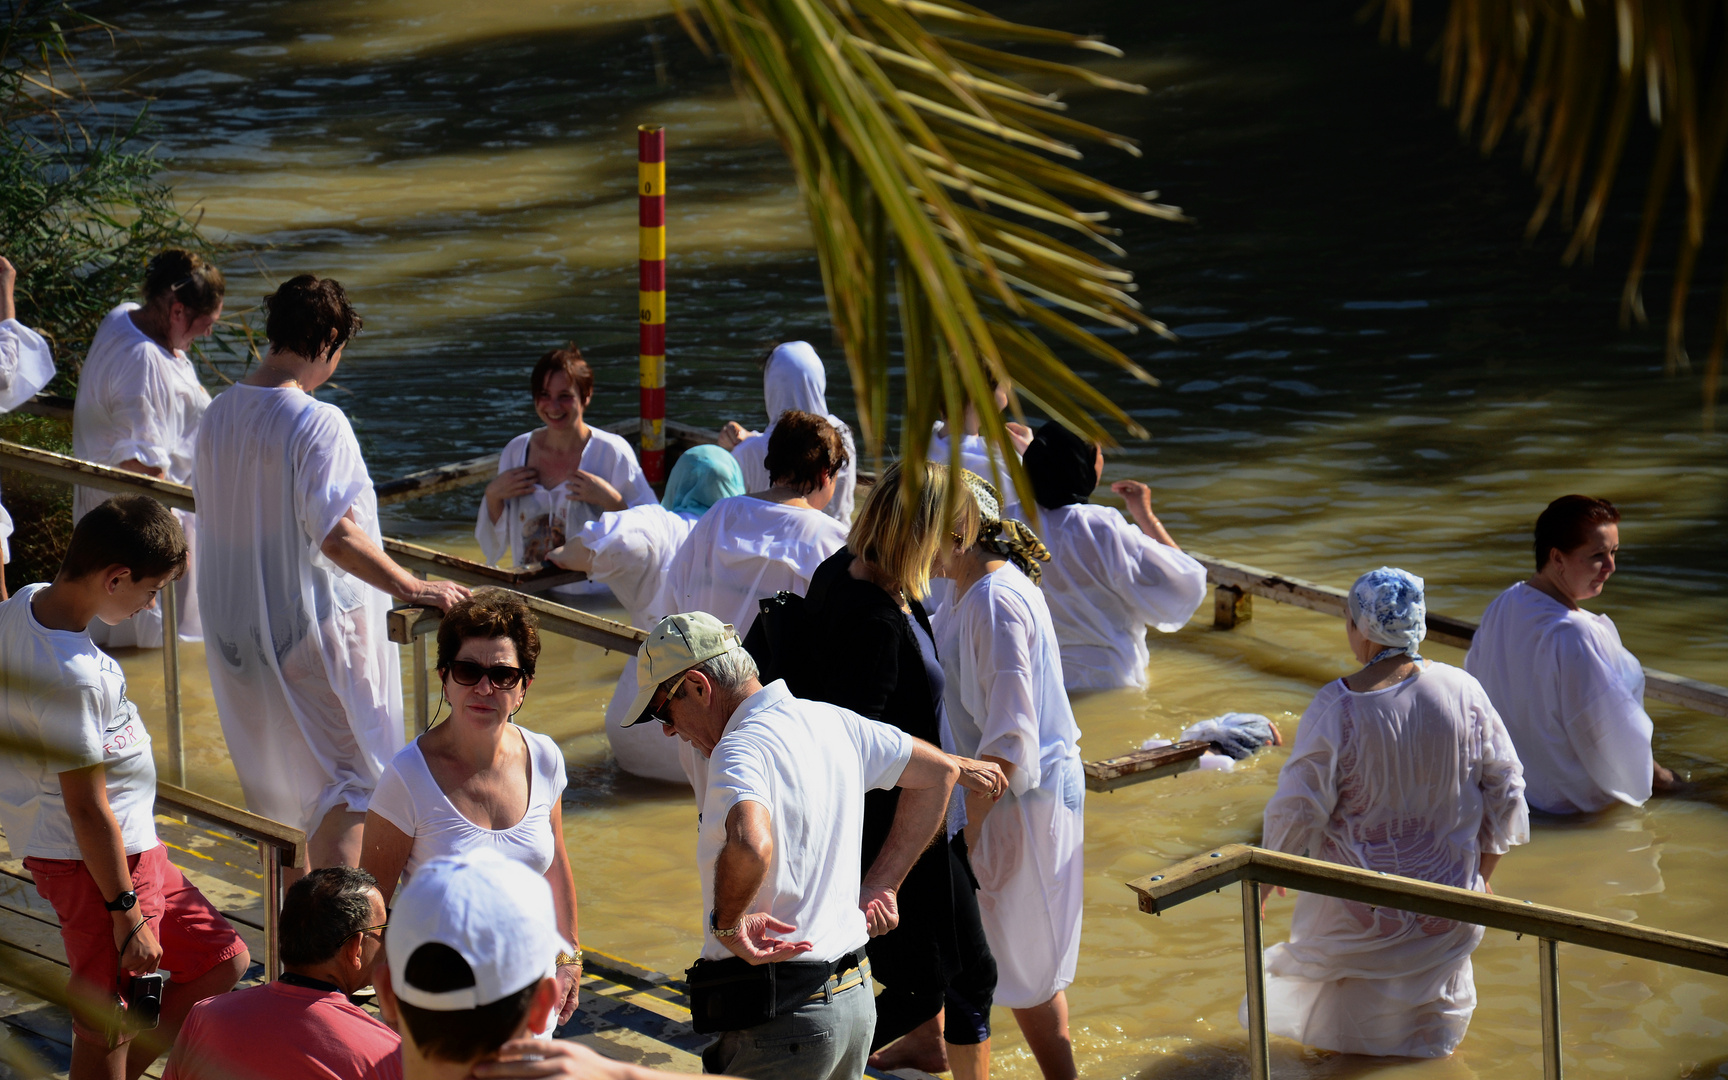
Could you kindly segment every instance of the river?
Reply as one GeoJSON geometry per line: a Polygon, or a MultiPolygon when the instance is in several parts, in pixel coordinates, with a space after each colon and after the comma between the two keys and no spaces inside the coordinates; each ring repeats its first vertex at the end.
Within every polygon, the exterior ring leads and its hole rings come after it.
{"type": "MultiPolygon", "coordinates": [[[[1340,586],[1373,565],[1396,564],[1427,578],[1430,610],[1471,617],[1529,566],[1529,525],[1547,500],[1575,489],[1611,498],[1624,509],[1622,568],[1598,604],[1647,664],[1728,684],[1727,436],[1702,428],[1696,376],[1663,377],[1659,331],[1618,331],[1615,304],[1638,201],[1634,192],[1611,216],[1594,266],[1561,269],[1559,233],[1520,241],[1534,195],[1512,152],[1482,160],[1435,103],[1435,73],[1422,54],[1381,47],[1347,3],[1044,3],[1002,9],[1035,21],[1104,32],[1128,54],[1102,66],[1150,87],[1149,96],[1077,94],[1077,113],[1143,140],[1145,159],[1090,152],[1087,167],[1132,190],[1158,189],[1199,223],[1121,221],[1145,305],[1182,340],[1118,339],[1163,385],[1150,389],[1107,369],[1091,376],[1153,433],[1109,457],[1108,476],[1146,478],[1175,537],[1198,549],[1340,586]]],[[[828,356],[835,410],[851,413],[795,186],[770,132],[656,0],[484,4],[468,0],[144,0],[95,4],[127,34],[85,73],[149,93],[172,180],[212,230],[265,250],[227,265],[233,309],[249,307],[276,281],[306,270],[342,279],[367,320],[328,396],[350,412],[376,478],[493,451],[533,423],[524,382],[534,357],[567,339],[580,343],[600,375],[592,419],[617,420],[635,412],[634,125],[669,126],[669,415],[694,424],[763,420],[755,357],[769,340],[805,336],[828,356]]],[[[1242,1075],[1240,912],[1233,890],[1155,918],[1138,913],[1122,882],[1217,844],[1255,840],[1283,751],[1228,774],[1199,772],[1089,799],[1086,931],[1070,1005],[1084,1074],[1167,1080],[1242,1075]]],[[[622,776],[609,764],[600,719],[620,658],[554,638],[521,720],[560,739],[572,768],[566,822],[587,944],[674,972],[697,954],[700,919],[689,796],[622,776]]],[[[1722,720],[1654,704],[1657,756],[1692,775],[1689,794],[1578,822],[1541,821],[1494,879],[1500,893],[1719,939],[1721,887],[1728,874],[1728,729],[1722,720]]],[[[1264,603],[1241,629],[1216,633],[1203,618],[1154,642],[1150,691],[1093,695],[1076,703],[1087,758],[1106,757],[1225,710],[1263,711],[1291,729],[1318,685],[1350,668],[1337,621],[1264,603]]],[[[1566,1048],[1580,1074],[1627,1077],[1728,1075],[1728,985],[1713,977],[1563,946],[1560,968],[1566,1048]]],[[[1534,943],[1491,930],[1474,961],[1481,1001],[1467,1041],[1451,1061],[1371,1065],[1275,1043],[1278,1076],[1523,1077],[1540,1073],[1534,943]]],[[[196,647],[185,650],[190,779],[195,788],[238,800],[196,647]]],[[[476,488],[391,509],[385,529],[470,555],[476,488]]],[[[998,1013],[997,1073],[1017,1080],[1038,1075],[1007,1013],[998,1013]]],[[[135,699],[160,716],[160,664],[154,653],[125,657],[135,699]]],[[[1274,900],[1267,940],[1287,934],[1290,904],[1274,900]]],[[[1666,264],[1657,259],[1649,307],[1665,309],[1666,264]]]]}

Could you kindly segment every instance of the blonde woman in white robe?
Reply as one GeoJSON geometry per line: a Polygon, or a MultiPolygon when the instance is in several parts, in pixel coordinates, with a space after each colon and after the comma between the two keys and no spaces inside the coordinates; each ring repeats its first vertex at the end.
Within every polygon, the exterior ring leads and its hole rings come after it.
{"type": "MultiPolygon", "coordinates": [[[[1511,846],[1528,842],[1528,817],[1518,756],[1487,695],[1469,673],[1419,657],[1418,646],[1426,631],[1422,580],[1399,570],[1384,568],[1359,577],[1349,593],[1347,639],[1362,669],[1323,688],[1301,718],[1292,750],[1264,813],[1264,847],[1344,865],[1484,892],[1500,858],[1511,846]]],[[[1435,1058],[1450,1055],[1464,1038],[1476,1001],[1470,956],[1483,936],[1482,927],[1312,894],[1297,897],[1290,939],[1266,950],[1268,1029],[1311,1046],[1354,1054],[1435,1058]]]]}
{"type": "MultiPolygon", "coordinates": [[[[559,547],[605,513],[658,502],[627,439],[587,424],[584,415],[594,393],[594,373],[573,345],[544,353],[529,374],[533,405],[544,426],[513,438],[501,452],[498,475],[488,484],[477,513],[475,536],[487,563],[501,566],[506,556],[516,568],[544,561],[548,552],[559,547]]],[[[592,580],[559,587],[553,592],[573,596],[603,592],[606,587],[592,580]]]]}
{"type": "Polygon", "coordinates": [[[1084,885],[1084,785],[1078,746],[1080,733],[1064,690],[1061,664],[1050,613],[1035,580],[1048,557],[1037,537],[1019,521],[1004,520],[997,491],[974,473],[961,474],[980,511],[979,541],[963,551],[943,551],[936,571],[953,582],[952,601],[938,614],[935,628],[945,676],[946,751],[998,763],[1009,780],[1008,792],[995,801],[968,791],[950,820],[950,830],[962,829],[979,890],[977,896],[984,932],[998,968],[994,1004],[1011,1008],[1046,1080],[1072,1080],[1076,1077],[1065,990],[1074,979],[1080,942],[1084,885]]]}
{"type": "MultiPolygon", "coordinates": [[[[16,270],[6,258],[0,256],[0,414],[11,411],[31,398],[52,379],[55,369],[50,348],[41,335],[17,321],[14,294],[16,270]]],[[[3,568],[10,560],[9,539],[13,532],[13,519],[0,504],[0,601],[8,597],[3,568]]]]}
{"type": "Polygon", "coordinates": [[[1150,487],[1135,480],[1118,481],[1111,489],[1126,499],[1132,525],[1115,508],[1089,503],[1092,491],[1103,478],[1102,446],[1084,441],[1054,420],[1043,425],[1022,458],[1041,510],[1039,535],[1052,555],[1041,581],[1060,645],[1065,687],[1071,691],[1147,686],[1150,655],[1146,641],[1148,627],[1167,634],[1183,628],[1206,599],[1206,569],[1181,550],[1152,510],[1150,487]]]}
{"type": "Polygon", "coordinates": [[[265,300],[270,352],[252,373],[217,397],[200,429],[192,487],[204,520],[203,566],[197,583],[206,616],[206,660],[223,732],[249,810],[308,832],[310,866],[357,865],[366,810],[383,769],[404,745],[400,653],[386,632],[391,597],[444,610],[469,591],[453,582],[419,580],[383,552],[374,489],[357,440],[343,411],[310,395],[335,374],[347,341],[362,324],[338,282],[300,274],[265,300]]]}
{"type": "MultiPolygon", "coordinates": [[[[208,335],[221,316],[226,285],[220,271],[198,255],[175,248],[156,255],[146,267],[143,305],[127,302],[110,311],[98,328],[80,371],[73,421],[73,457],[177,483],[190,483],[194,465],[194,447],[200,422],[211,401],[185,351],[197,340],[208,335]]],[[[175,514],[187,536],[190,554],[186,574],[175,584],[181,639],[198,640],[202,634],[196,584],[200,561],[196,516],[176,509],[175,514]]],[[[112,628],[99,623],[91,628],[93,640],[105,648],[162,646],[161,606],[155,604],[112,628]]],[[[113,493],[97,488],[74,488],[74,522],[113,493]]]]}
{"type": "Polygon", "coordinates": [[[1672,772],[1654,761],[1651,747],[1654,724],[1643,706],[1645,680],[1641,664],[1623,645],[1611,618],[1581,609],[1578,602],[1598,597],[1616,568],[1619,512],[1606,500],[1573,494],[1554,501],[1538,518],[1535,531],[1537,573],[1503,592],[1488,606],[1465,660],[1465,668],[1480,681],[1499,712],[1523,761],[1530,806],[1550,814],[1595,812],[1620,803],[1640,806],[1654,793],[1670,790],[1677,784],[1672,772]]]}
{"type": "MultiPolygon", "coordinates": [[[[655,624],[654,601],[674,556],[702,516],[721,500],[745,493],[740,469],[732,456],[718,446],[696,446],[681,454],[669,475],[663,502],[603,514],[599,520],[587,523],[566,545],[547,554],[547,562],[589,574],[590,579],[608,585],[626,609],[634,627],[650,627],[655,624]]],[[[678,785],[689,781],[678,754],[681,741],[664,737],[655,725],[629,725],[628,708],[637,694],[637,657],[628,657],[605,714],[606,733],[615,758],[623,772],[678,785]]]]}
{"type": "Polygon", "coordinates": [[[769,439],[781,416],[790,409],[825,417],[839,434],[847,461],[835,478],[833,495],[822,512],[849,527],[854,509],[856,485],[856,448],[849,426],[827,410],[825,367],[813,347],[803,340],[776,344],[764,363],[764,396],[769,425],[759,434],[730,421],[722,431],[721,446],[729,448],[740,465],[747,491],[764,491],[773,484],[766,463],[769,439]]]}

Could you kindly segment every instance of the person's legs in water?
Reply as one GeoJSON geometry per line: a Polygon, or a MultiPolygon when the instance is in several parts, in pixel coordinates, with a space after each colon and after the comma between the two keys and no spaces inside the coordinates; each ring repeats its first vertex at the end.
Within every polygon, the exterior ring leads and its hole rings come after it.
{"type": "Polygon", "coordinates": [[[1044,1080],[1077,1080],[1078,1074],[1069,1033],[1068,1010],[1064,991],[1058,991],[1048,1002],[1029,1008],[1013,1010],[1017,1022],[1038,1063],[1044,1080]]]}

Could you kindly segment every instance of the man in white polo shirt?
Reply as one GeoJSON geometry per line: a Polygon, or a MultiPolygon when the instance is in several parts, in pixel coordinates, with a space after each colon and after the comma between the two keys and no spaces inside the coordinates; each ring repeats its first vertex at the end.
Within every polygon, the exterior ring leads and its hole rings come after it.
{"type": "Polygon", "coordinates": [[[703,1054],[705,1071],[761,1080],[854,1080],[863,1074],[876,1016],[864,944],[898,925],[897,888],[942,821],[956,778],[987,792],[1005,788],[999,768],[954,758],[904,732],[836,706],[794,698],[782,680],[763,688],[754,662],[730,626],[699,612],[669,616],[658,623],[639,652],[639,694],[629,713],[633,723],[657,720],[707,759],[697,857],[709,922],[702,957],[689,972],[694,1027],[720,1036],[703,1054]],[[892,830],[874,864],[860,875],[861,826],[865,791],[901,788],[892,830]]]}

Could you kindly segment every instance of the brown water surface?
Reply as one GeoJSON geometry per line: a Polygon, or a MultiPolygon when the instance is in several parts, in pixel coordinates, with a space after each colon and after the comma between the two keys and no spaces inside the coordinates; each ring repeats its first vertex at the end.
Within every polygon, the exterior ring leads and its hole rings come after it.
{"type": "MultiPolygon", "coordinates": [[[[1515,166],[1459,147],[1419,57],[1379,48],[1343,4],[1244,3],[1018,4],[1012,10],[1038,21],[1105,31],[1129,53],[1109,69],[1149,84],[1148,98],[1078,96],[1078,111],[1144,139],[1144,161],[1091,155],[1102,176],[1187,206],[1200,226],[1123,222],[1148,309],[1180,332],[1181,343],[1120,339],[1165,385],[1152,390],[1109,370],[1090,374],[1156,435],[1111,457],[1109,473],[1152,481],[1160,514],[1185,545],[1338,585],[1381,563],[1425,576],[1432,610],[1470,617],[1526,570],[1529,522],[1548,499],[1574,489],[1611,497],[1625,509],[1623,568],[1599,603],[1647,664],[1728,684],[1728,563],[1722,538],[1728,437],[1699,431],[1695,378],[1663,379],[1657,335],[1615,331],[1614,300],[1631,224],[1611,221],[1594,268],[1559,269],[1555,237],[1518,246],[1530,190],[1515,166]]],[[[132,35],[92,76],[123,75],[149,94],[182,197],[201,202],[209,226],[273,248],[230,272],[237,307],[289,274],[312,269],[344,280],[368,321],[329,397],[351,412],[377,477],[495,450],[531,423],[522,384],[533,357],[568,338],[578,340],[600,370],[597,421],[634,411],[634,125],[654,120],[670,127],[671,415],[695,423],[760,417],[754,350],[777,336],[831,342],[797,191],[771,136],[654,0],[482,4],[442,0],[144,0],[97,5],[132,35]]],[[[1089,799],[1086,928],[1071,1010],[1084,1074],[1161,1079],[1242,1076],[1240,904],[1231,890],[1154,919],[1138,912],[1122,882],[1218,844],[1254,840],[1284,752],[1270,752],[1232,774],[1195,773],[1089,799]]],[[[566,828],[582,899],[583,942],[669,972],[683,969],[700,943],[690,797],[620,775],[610,763],[600,721],[621,657],[553,638],[521,720],[560,739],[571,765],[566,828]]],[[[1719,939],[1728,859],[1728,723],[1658,704],[1656,753],[1694,778],[1690,794],[1575,822],[1542,821],[1494,880],[1500,893],[1719,939]]],[[[1348,669],[1337,622],[1264,603],[1242,629],[1215,633],[1202,620],[1153,643],[1151,690],[1092,695],[1076,703],[1088,758],[1105,757],[1226,710],[1263,711],[1291,728],[1318,685],[1348,669]]],[[[1719,978],[1563,946],[1561,972],[1566,1048],[1580,1076],[1728,1076],[1728,984],[1719,978]]],[[[1276,1044],[1278,1075],[1521,1078],[1539,1074],[1534,942],[1490,931],[1474,962],[1481,1002],[1466,1043],[1451,1062],[1368,1064],[1276,1044]]],[[[239,799],[195,646],[183,651],[190,783],[218,797],[239,799]]],[[[388,527],[469,554],[477,488],[392,510],[388,527]]],[[[998,1015],[997,1062],[1004,1078],[1037,1075],[1009,1016],[998,1015]]],[[[160,721],[160,659],[126,656],[134,696],[160,721]]],[[[1269,940],[1288,932],[1289,902],[1273,901],[1269,940]]],[[[835,409],[850,413],[832,351],[835,409]]]]}

